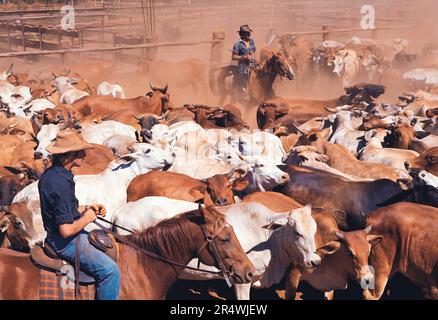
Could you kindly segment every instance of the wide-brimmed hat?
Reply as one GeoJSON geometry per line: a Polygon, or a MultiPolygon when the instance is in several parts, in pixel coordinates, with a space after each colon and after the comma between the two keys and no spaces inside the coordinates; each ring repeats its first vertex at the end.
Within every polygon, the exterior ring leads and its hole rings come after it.
{"type": "Polygon", "coordinates": [[[49,153],[54,154],[60,154],[90,149],[94,148],[94,146],[86,142],[79,134],[74,131],[68,130],[63,130],[58,132],[56,139],[47,146],[46,149],[49,153]]]}
{"type": "Polygon", "coordinates": [[[240,27],[239,31],[237,31],[238,33],[245,32],[251,32],[254,30],[250,29],[250,27],[246,24],[241,26],[240,27]]]}

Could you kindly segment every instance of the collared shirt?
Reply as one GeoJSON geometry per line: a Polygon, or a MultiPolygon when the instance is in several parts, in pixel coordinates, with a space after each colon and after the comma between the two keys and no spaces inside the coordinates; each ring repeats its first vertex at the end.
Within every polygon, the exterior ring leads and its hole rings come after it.
{"type": "Polygon", "coordinates": [[[254,56],[253,56],[256,50],[255,44],[253,39],[249,39],[249,48],[247,45],[241,38],[239,41],[234,44],[233,49],[233,54],[235,54],[241,56],[245,56],[250,53],[252,57],[250,61],[242,60],[244,61],[239,61],[240,71],[245,74],[249,74],[249,70],[250,64],[254,62],[254,56]]]}
{"type": "Polygon", "coordinates": [[[44,227],[49,236],[55,237],[60,236],[59,229],[59,225],[66,224],[71,224],[80,217],[78,210],[78,201],[75,195],[75,183],[73,179],[73,174],[62,166],[54,166],[45,171],[42,175],[38,183],[38,188],[40,197],[41,211],[44,227]]]}

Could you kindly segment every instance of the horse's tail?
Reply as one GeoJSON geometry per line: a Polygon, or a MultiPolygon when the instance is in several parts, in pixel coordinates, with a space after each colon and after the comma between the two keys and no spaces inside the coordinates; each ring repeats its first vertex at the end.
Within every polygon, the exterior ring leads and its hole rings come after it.
{"type": "Polygon", "coordinates": [[[228,65],[215,70],[210,70],[209,79],[210,87],[212,91],[219,99],[219,104],[223,104],[225,101],[229,93],[227,92],[228,88],[225,82],[227,78],[233,75],[233,70],[234,66],[228,65]],[[215,76],[215,73],[211,71],[217,72],[217,76],[215,76]]]}
{"type": "Polygon", "coordinates": [[[217,73],[219,69],[211,67],[209,71],[209,85],[210,89],[213,94],[217,95],[217,84],[215,80],[216,80],[216,73],[217,73]]]}

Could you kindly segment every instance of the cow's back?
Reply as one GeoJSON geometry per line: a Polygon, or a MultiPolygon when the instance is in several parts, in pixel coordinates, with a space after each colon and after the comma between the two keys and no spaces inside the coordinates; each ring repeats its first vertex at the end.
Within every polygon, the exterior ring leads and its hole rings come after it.
{"type": "Polygon", "coordinates": [[[151,196],[162,196],[174,199],[183,200],[193,202],[199,200],[193,196],[190,192],[192,189],[198,186],[202,186],[202,183],[198,180],[190,177],[184,174],[173,172],[152,171],[138,176],[133,179],[129,185],[127,190],[128,202],[135,201],[144,197],[151,196]]]}

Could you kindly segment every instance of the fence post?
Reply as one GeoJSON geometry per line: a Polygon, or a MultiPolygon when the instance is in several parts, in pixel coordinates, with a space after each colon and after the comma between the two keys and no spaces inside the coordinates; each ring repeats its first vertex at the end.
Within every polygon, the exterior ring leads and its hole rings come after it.
{"type": "Polygon", "coordinates": [[[11,24],[7,23],[7,27],[8,43],[8,49],[10,53],[11,51],[11,40],[10,36],[11,38],[10,31],[10,25],[11,24]]]}
{"type": "Polygon", "coordinates": [[[102,49],[104,46],[104,18],[102,15],[101,22],[101,38],[100,36],[101,44],[102,49]]]}
{"type": "Polygon", "coordinates": [[[225,41],[225,32],[223,31],[214,31],[212,35],[212,40],[221,40],[218,42],[213,42],[211,46],[210,61],[211,64],[217,63],[221,63],[223,58],[224,47],[225,41]]]}
{"type": "Polygon", "coordinates": [[[24,26],[23,21],[21,21],[21,27],[22,39],[22,43],[23,51],[26,51],[26,40],[24,26]]]}
{"type": "MultiPolygon", "coordinates": [[[[84,41],[83,28],[80,28],[78,31],[79,42],[79,46],[80,48],[84,48],[84,41]]],[[[84,54],[82,51],[80,54],[80,60],[82,64],[84,61],[84,54]]]]}
{"type": "Polygon", "coordinates": [[[40,50],[43,50],[43,36],[42,29],[42,25],[39,25],[39,36],[40,46],[40,50]]]}
{"type": "Polygon", "coordinates": [[[330,30],[329,26],[323,25],[322,28],[322,41],[325,41],[329,39],[329,30],[330,30]]]}

